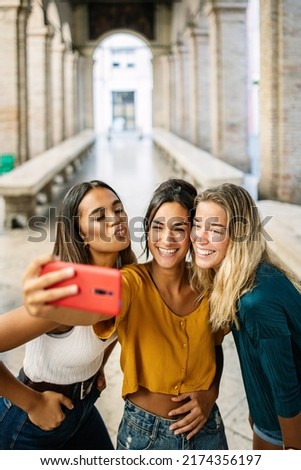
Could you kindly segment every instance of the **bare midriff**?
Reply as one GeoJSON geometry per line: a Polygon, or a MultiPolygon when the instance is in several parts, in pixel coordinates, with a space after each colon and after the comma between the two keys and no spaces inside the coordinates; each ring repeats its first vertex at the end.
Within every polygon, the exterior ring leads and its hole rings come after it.
{"type": "Polygon", "coordinates": [[[127,399],[135,405],[151,413],[164,418],[169,419],[178,419],[184,416],[184,415],[169,416],[168,413],[172,410],[178,408],[186,403],[189,400],[184,400],[180,402],[174,402],[170,399],[176,395],[172,395],[152,392],[142,387],[139,387],[138,391],[134,393],[127,395],[127,399]]]}

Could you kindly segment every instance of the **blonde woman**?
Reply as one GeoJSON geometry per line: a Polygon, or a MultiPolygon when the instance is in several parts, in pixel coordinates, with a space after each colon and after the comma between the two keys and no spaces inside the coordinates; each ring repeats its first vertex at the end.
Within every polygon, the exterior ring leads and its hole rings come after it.
{"type": "Polygon", "coordinates": [[[194,282],[204,287],[210,295],[210,320],[214,330],[230,327],[237,347],[250,414],[250,420],[253,430],[253,449],[301,449],[301,290],[300,285],[293,276],[269,251],[258,209],[252,198],[244,188],[231,184],[224,184],[218,187],[206,190],[196,198],[196,212],[191,236],[195,255],[194,273],[194,282]]]}

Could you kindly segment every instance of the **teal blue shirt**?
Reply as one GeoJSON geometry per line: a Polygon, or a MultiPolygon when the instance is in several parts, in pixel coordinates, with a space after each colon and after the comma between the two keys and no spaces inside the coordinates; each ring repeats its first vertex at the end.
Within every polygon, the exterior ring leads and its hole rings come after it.
{"type": "Polygon", "coordinates": [[[301,295],[286,277],[274,267],[262,262],[257,271],[255,288],[243,295],[238,304],[238,317],[240,325],[239,331],[233,326],[232,330],[238,353],[250,414],[255,424],[264,429],[273,431],[280,430],[278,416],[287,418],[295,416],[301,411],[301,295]]]}

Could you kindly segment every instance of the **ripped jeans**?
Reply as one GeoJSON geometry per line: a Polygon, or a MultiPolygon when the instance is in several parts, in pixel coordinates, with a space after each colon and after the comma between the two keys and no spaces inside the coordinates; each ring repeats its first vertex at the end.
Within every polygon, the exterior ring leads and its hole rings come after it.
{"type": "Polygon", "coordinates": [[[117,441],[117,450],[227,450],[228,446],[223,423],[219,410],[216,404],[215,404],[207,421],[200,431],[188,441],[185,434],[175,435],[174,432],[169,430],[169,426],[176,421],[163,418],[148,412],[135,405],[126,399],[125,403],[123,416],[118,430],[117,441]]]}

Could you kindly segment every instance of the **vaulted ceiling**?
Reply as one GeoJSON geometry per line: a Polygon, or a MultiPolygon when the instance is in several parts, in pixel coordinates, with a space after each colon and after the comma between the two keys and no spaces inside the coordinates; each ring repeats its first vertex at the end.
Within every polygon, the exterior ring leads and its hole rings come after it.
{"type": "Polygon", "coordinates": [[[129,29],[141,34],[151,41],[155,39],[155,13],[158,5],[164,5],[168,7],[181,0],[134,0],[130,1],[122,0],[113,1],[109,0],[69,0],[71,5],[75,6],[82,5],[87,5],[88,13],[88,20],[89,40],[95,40],[108,31],[119,29],[129,29]]]}

